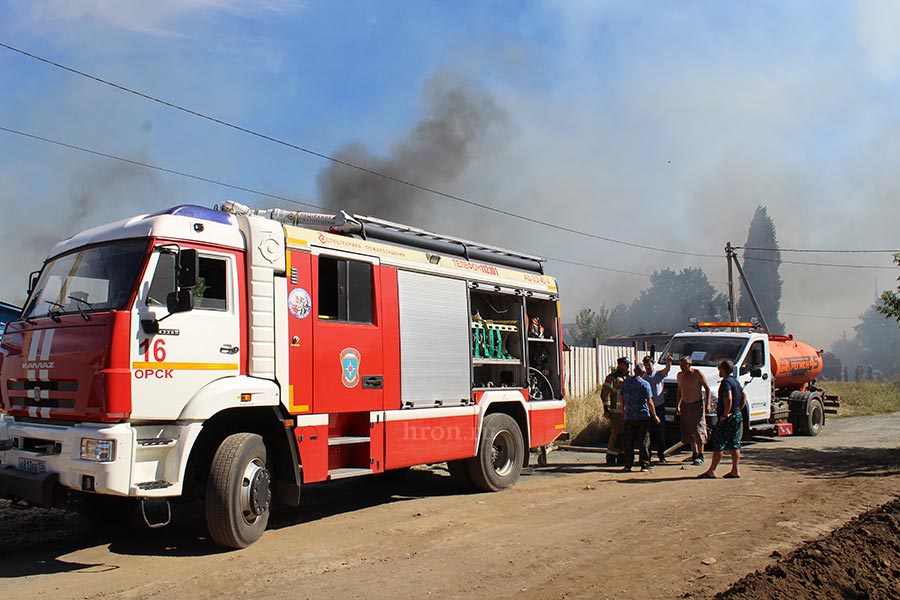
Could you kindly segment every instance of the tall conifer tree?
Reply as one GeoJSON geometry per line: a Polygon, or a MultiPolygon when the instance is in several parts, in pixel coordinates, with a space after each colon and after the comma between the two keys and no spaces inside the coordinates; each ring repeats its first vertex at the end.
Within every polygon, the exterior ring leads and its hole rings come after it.
{"type": "MultiPolygon", "coordinates": [[[[781,255],[778,245],[774,223],[767,213],[766,206],[759,205],[756,210],[749,229],[742,262],[745,274],[752,288],[771,333],[780,334],[784,333],[784,324],[778,319],[782,289],[782,280],[779,274],[781,255]]],[[[738,312],[740,319],[746,319],[757,315],[745,287],[741,281],[738,312]]]]}

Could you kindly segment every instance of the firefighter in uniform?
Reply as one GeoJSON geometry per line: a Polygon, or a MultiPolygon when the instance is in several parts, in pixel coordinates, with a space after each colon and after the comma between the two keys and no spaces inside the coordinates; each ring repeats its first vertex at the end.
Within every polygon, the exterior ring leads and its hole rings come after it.
{"type": "Polygon", "coordinates": [[[618,464],[624,461],[624,423],[623,408],[618,401],[619,388],[628,376],[631,363],[627,358],[622,357],[617,360],[617,368],[607,376],[601,390],[601,399],[603,406],[603,417],[610,421],[610,434],[607,446],[606,460],[607,464],[618,464]]]}

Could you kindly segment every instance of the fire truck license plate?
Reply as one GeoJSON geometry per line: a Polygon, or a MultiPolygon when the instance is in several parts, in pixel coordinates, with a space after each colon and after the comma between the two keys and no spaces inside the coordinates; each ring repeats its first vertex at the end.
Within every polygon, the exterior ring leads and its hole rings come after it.
{"type": "Polygon", "coordinates": [[[46,471],[46,463],[43,461],[33,459],[19,458],[18,463],[18,469],[32,473],[42,473],[46,471]]]}

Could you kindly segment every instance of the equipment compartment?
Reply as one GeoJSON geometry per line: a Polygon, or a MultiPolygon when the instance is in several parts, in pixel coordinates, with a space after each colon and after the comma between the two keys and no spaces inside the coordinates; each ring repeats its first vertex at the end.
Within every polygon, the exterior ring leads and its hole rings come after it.
{"type": "Polygon", "coordinates": [[[532,400],[561,398],[561,371],[559,346],[561,342],[555,334],[559,331],[557,303],[553,300],[529,298],[526,302],[526,325],[528,380],[529,393],[532,400]]]}
{"type": "Polygon", "coordinates": [[[523,298],[513,292],[483,291],[472,288],[470,296],[471,332],[471,351],[473,370],[473,384],[475,388],[524,388],[527,380],[523,359],[524,337],[524,307],[523,298]]]}

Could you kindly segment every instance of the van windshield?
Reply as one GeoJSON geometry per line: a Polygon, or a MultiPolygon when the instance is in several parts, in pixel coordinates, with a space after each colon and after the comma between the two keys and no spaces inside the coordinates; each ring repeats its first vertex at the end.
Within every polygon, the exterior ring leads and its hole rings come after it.
{"type": "Polygon", "coordinates": [[[728,359],[736,362],[747,343],[747,338],[733,337],[685,336],[677,336],[672,338],[661,356],[667,356],[671,353],[676,362],[683,357],[689,357],[694,366],[716,366],[723,360],[728,359]]]}
{"type": "Polygon", "coordinates": [[[29,318],[98,311],[105,311],[124,308],[131,295],[148,249],[149,240],[139,239],[113,242],[76,251],[56,258],[46,263],[23,312],[23,318],[29,318]]]}

